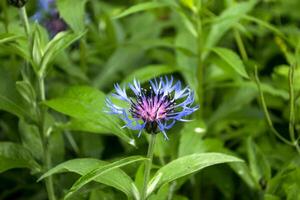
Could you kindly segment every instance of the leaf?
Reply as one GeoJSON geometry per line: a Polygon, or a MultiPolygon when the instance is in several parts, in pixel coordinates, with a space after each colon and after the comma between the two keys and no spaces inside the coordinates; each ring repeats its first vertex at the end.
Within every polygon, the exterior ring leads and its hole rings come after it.
{"type": "Polygon", "coordinates": [[[173,67],[164,65],[149,65],[135,71],[123,80],[122,83],[123,84],[130,82],[135,78],[141,82],[144,82],[156,77],[166,74],[174,73],[177,69],[173,67]]]}
{"type": "Polygon", "coordinates": [[[23,101],[22,102],[22,97],[20,96],[16,90],[14,80],[13,80],[9,71],[4,69],[5,68],[0,68],[0,110],[4,110],[13,114],[19,117],[20,118],[28,115],[27,114],[26,108],[23,101]]]}
{"type": "MultiPolygon", "coordinates": [[[[83,158],[81,159],[75,159],[64,162],[56,166],[48,171],[44,174],[40,178],[39,180],[43,179],[47,177],[55,174],[67,172],[71,172],[76,173],[83,176],[94,169],[98,169],[103,167],[109,164],[108,162],[90,158],[83,158]]],[[[103,174],[100,176],[94,179],[94,181],[113,187],[125,193],[128,197],[132,196],[132,187],[133,182],[131,178],[124,172],[120,169],[116,168],[103,174]]]]}
{"type": "Polygon", "coordinates": [[[57,7],[59,11],[60,16],[64,19],[67,24],[76,32],[82,32],[84,29],[85,13],[85,5],[87,1],[88,0],[84,0],[78,1],[76,3],[72,0],[60,0],[55,3],[57,3],[57,7]]]}
{"type": "Polygon", "coordinates": [[[180,141],[178,151],[178,155],[179,157],[191,154],[196,153],[204,152],[206,149],[204,144],[202,143],[204,142],[202,137],[206,131],[206,128],[204,122],[199,120],[195,120],[195,121],[185,123],[184,127],[180,132],[180,141]]]}
{"type": "Polygon", "coordinates": [[[66,195],[65,198],[66,199],[72,195],[75,192],[88,183],[110,171],[121,167],[132,163],[145,160],[146,158],[139,156],[131,156],[106,165],[102,166],[103,167],[98,167],[92,170],[85,174],[75,182],[71,188],[66,195]]]}
{"type": "Polygon", "coordinates": [[[96,122],[88,120],[79,119],[73,118],[68,122],[64,124],[58,124],[58,127],[64,129],[75,131],[80,131],[93,133],[100,134],[109,134],[108,130],[102,126],[100,125],[96,122]]]}
{"type": "Polygon", "coordinates": [[[270,165],[264,155],[260,150],[258,146],[254,143],[251,137],[250,136],[247,140],[247,147],[249,163],[252,174],[256,181],[257,182],[263,181],[267,182],[271,177],[271,170],[270,165]]]}
{"type": "Polygon", "coordinates": [[[26,148],[22,147],[21,145],[10,142],[0,142],[0,173],[1,173],[10,169],[15,168],[28,168],[34,171],[39,171],[40,167],[35,161],[32,157],[31,155],[26,148]]]}
{"type": "Polygon", "coordinates": [[[217,54],[226,62],[231,66],[233,70],[234,70],[243,77],[249,79],[249,77],[245,69],[245,67],[242,61],[238,55],[233,51],[229,49],[217,47],[212,49],[216,54],[217,54]]]}
{"type": "Polygon", "coordinates": [[[42,74],[44,73],[49,62],[50,62],[54,59],[56,55],[65,49],[77,40],[82,37],[85,33],[85,31],[77,33],[72,33],[67,31],[65,32],[61,32],[56,35],[46,46],[44,50],[44,53],[41,62],[40,67],[41,65],[40,73],[42,74]]]}
{"type": "Polygon", "coordinates": [[[148,184],[148,188],[147,195],[151,194],[155,189],[160,187],[165,184],[169,183],[177,179],[182,177],[196,172],[204,168],[212,165],[230,162],[241,162],[243,161],[235,157],[224,154],[218,153],[198,153],[200,154],[195,154],[184,156],[172,161],[166,165],[162,167],[156,172],[154,176],[148,184]]]}
{"type": "MultiPolygon", "coordinates": [[[[224,34],[231,28],[247,13],[252,10],[255,4],[256,4],[256,0],[251,0],[247,2],[236,3],[232,6],[223,11],[220,16],[218,16],[209,33],[208,32],[208,37],[204,46],[205,49],[209,51],[210,49],[216,45],[224,34]]],[[[203,54],[203,58],[206,58],[209,52],[206,52],[203,54]]]]}
{"type": "Polygon", "coordinates": [[[118,124],[115,118],[108,114],[104,112],[105,106],[105,101],[106,97],[104,93],[94,88],[86,86],[77,86],[69,89],[62,97],[50,100],[45,102],[46,105],[57,111],[78,119],[81,119],[85,121],[91,121],[90,126],[94,123],[98,125],[97,129],[104,130],[108,133],[112,133],[119,137],[125,141],[130,144],[134,144],[134,139],[130,138],[127,134],[126,129],[122,129],[120,124],[118,124]]]}
{"type": "Polygon", "coordinates": [[[21,37],[21,36],[13,34],[14,33],[4,33],[0,34],[0,44],[12,41],[14,41],[19,38],[21,37]]]}
{"type": "Polygon", "coordinates": [[[127,9],[118,15],[114,17],[116,19],[124,17],[135,13],[148,10],[157,8],[166,7],[168,4],[160,2],[144,2],[146,3],[141,3],[133,6],[127,9]]]}

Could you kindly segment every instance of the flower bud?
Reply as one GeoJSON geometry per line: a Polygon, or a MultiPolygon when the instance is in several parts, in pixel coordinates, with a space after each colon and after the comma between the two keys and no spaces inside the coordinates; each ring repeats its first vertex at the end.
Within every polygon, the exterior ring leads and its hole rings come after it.
{"type": "Polygon", "coordinates": [[[28,1],[29,0],[8,0],[8,2],[9,4],[18,8],[20,8],[24,6],[28,1]]]}

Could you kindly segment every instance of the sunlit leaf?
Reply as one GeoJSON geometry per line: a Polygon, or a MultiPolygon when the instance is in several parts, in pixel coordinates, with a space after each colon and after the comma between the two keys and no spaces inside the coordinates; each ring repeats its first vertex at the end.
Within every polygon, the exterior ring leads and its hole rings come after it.
{"type": "Polygon", "coordinates": [[[242,61],[238,55],[233,51],[225,48],[221,48],[220,47],[216,48],[211,49],[220,56],[223,60],[229,64],[229,66],[233,68],[233,70],[234,70],[243,77],[248,79],[249,77],[245,69],[245,67],[242,61]]]}
{"type": "Polygon", "coordinates": [[[195,154],[184,156],[170,162],[159,169],[149,183],[147,193],[148,195],[157,188],[158,188],[162,185],[173,181],[184,176],[194,173],[204,168],[212,165],[230,162],[241,162],[243,161],[235,157],[224,154],[218,153],[201,153],[199,154],[195,154]]]}
{"type": "MultiPolygon", "coordinates": [[[[115,118],[104,112],[105,110],[105,103],[106,95],[100,91],[94,88],[86,86],[77,86],[69,89],[62,97],[46,101],[45,104],[55,110],[75,118],[84,120],[85,121],[91,121],[90,125],[96,123],[99,127],[96,129],[104,130],[108,133],[111,133],[116,135],[127,142],[127,143],[134,144],[133,139],[128,136],[126,129],[122,129],[120,124],[115,119],[115,118]]],[[[91,131],[92,132],[96,131],[94,127],[91,131]]],[[[86,128],[90,127],[88,125],[86,128]]]]}

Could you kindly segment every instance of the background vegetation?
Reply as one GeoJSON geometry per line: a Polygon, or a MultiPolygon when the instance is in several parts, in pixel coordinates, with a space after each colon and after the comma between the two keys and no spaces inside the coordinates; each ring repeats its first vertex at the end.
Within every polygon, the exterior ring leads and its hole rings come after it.
{"type": "MultiPolygon", "coordinates": [[[[168,132],[170,140],[165,141],[159,133],[154,154],[153,174],[158,168],[164,173],[182,178],[172,181],[159,179],[160,188],[151,192],[149,199],[173,199],[178,200],[195,199],[264,199],[269,200],[286,199],[293,200],[300,199],[300,152],[299,143],[300,119],[299,115],[300,101],[300,74],[299,61],[300,23],[300,0],[159,0],[155,1],[131,0],[94,1],[82,0],[57,0],[55,6],[43,7],[37,1],[29,0],[24,8],[16,8],[1,0],[0,20],[0,199],[46,199],[55,193],[57,200],[68,194],[70,199],[137,199],[135,190],[141,191],[143,172],[143,157],[128,157],[136,155],[146,156],[148,141],[145,133],[139,139],[136,132],[120,128],[122,123],[102,112],[106,95],[113,91],[113,84],[118,82],[123,84],[132,81],[134,77],[145,83],[150,79],[164,75],[172,76],[190,86],[196,92],[196,102],[201,107],[192,117],[192,122],[179,123],[168,132]],[[190,167],[198,170],[204,166],[198,164],[205,161],[210,162],[207,157],[191,158],[185,162],[178,163],[168,170],[162,170],[170,161],[189,155],[203,155],[209,152],[217,152],[241,158],[244,162],[215,165],[192,174],[192,169],[182,177],[174,173],[190,167]],[[93,177],[93,182],[84,179],[88,184],[81,188],[79,178],[94,169],[106,169],[122,166],[99,177],[93,177]],[[60,18],[56,14],[55,9],[59,12],[60,18]],[[45,179],[37,181],[43,175],[45,179]]],[[[234,157],[217,157],[213,164],[231,161],[234,157]]]]}

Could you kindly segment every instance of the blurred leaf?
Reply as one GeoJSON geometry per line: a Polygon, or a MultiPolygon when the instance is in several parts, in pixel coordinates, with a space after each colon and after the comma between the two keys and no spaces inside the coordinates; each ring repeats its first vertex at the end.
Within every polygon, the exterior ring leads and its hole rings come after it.
{"type": "Polygon", "coordinates": [[[19,38],[21,37],[21,36],[11,33],[1,33],[0,36],[0,44],[8,42],[14,41],[19,38]]]}
{"type": "Polygon", "coordinates": [[[28,168],[34,171],[39,171],[40,167],[35,161],[30,154],[27,149],[18,144],[13,143],[9,142],[0,142],[0,173],[1,173],[10,169],[15,168],[28,168]]]}
{"type": "Polygon", "coordinates": [[[222,119],[232,113],[237,111],[250,102],[256,97],[257,93],[256,89],[244,87],[245,88],[240,88],[236,90],[230,92],[228,91],[222,102],[218,107],[211,117],[208,122],[208,125],[211,126],[211,124],[217,121],[222,119]]]}
{"type": "Polygon", "coordinates": [[[68,122],[64,124],[57,124],[57,125],[59,128],[73,131],[80,131],[93,133],[100,134],[110,134],[107,129],[102,126],[96,122],[88,120],[79,119],[73,118],[68,122]]]}
{"type": "MultiPolygon", "coordinates": [[[[90,172],[95,169],[101,169],[110,163],[107,162],[90,158],[83,158],[81,159],[75,159],[64,162],[58,165],[51,169],[40,177],[40,180],[45,178],[51,175],[60,173],[71,172],[76,173],[82,176],[89,173],[90,172]]],[[[120,169],[116,168],[109,171],[108,171],[100,176],[94,179],[94,181],[113,187],[125,193],[128,197],[132,197],[132,188],[133,182],[129,176],[124,172],[120,169]]]]}
{"type": "MultiPolygon", "coordinates": [[[[241,18],[247,13],[252,10],[255,5],[257,1],[255,0],[249,0],[251,1],[236,3],[234,4],[221,13],[221,15],[217,17],[217,18],[213,24],[211,29],[206,40],[204,47],[204,49],[208,50],[208,51],[217,44],[224,34],[237,23],[238,23],[241,18]]],[[[203,59],[204,57],[205,59],[208,54],[208,52],[203,53],[203,59]]]]}
{"type": "Polygon", "coordinates": [[[81,119],[85,122],[88,121],[92,121],[84,128],[91,128],[91,132],[95,132],[95,126],[91,127],[94,121],[98,126],[96,130],[100,127],[102,127],[101,131],[106,130],[107,133],[112,133],[124,140],[130,144],[134,144],[134,139],[130,138],[127,134],[125,129],[122,129],[120,124],[110,115],[104,112],[106,106],[105,101],[106,97],[104,93],[94,88],[86,86],[77,86],[69,89],[62,97],[46,101],[45,104],[55,110],[75,118],[81,119]]]}
{"type": "MultiPolygon", "coordinates": [[[[117,161],[100,167],[97,167],[90,171],[85,174],[75,182],[66,195],[65,198],[66,199],[72,195],[73,193],[77,191],[82,187],[88,183],[94,180],[99,177],[100,177],[113,170],[132,163],[145,160],[146,158],[139,156],[130,156],[132,157],[127,157],[123,159],[117,161]]],[[[132,183],[131,187],[133,185],[133,181],[132,183]]],[[[118,178],[117,180],[114,181],[118,181],[118,178]]]]}
{"type": "Polygon", "coordinates": [[[20,118],[28,115],[26,108],[26,107],[23,102],[21,97],[16,90],[14,80],[12,80],[10,72],[1,68],[0,69],[0,110],[4,110],[13,114],[19,117],[20,118]]]}
{"type": "Polygon", "coordinates": [[[156,77],[163,76],[161,75],[173,73],[178,70],[174,67],[162,65],[149,65],[135,71],[124,79],[122,82],[122,84],[127,84],[125,83],[132,82],[135,78],[138,80],[142,83],[147,81],[156,77]]]}
{"type": "Polygon", "coordinates": [[[172,161],[159,169],[149,183],[148,188],[147,195],[151,194],[155,189],[160,187],[165,184],[173,181],[184,176],[194,173],[204,168],[212,165],[230,162],[243,162],[243,161],[235,157],[224,154],[218,153],[201,153],[199,154],[195,154],[184,156],[172,161]]]}
{"type": "Polygon", "coordinates": [[[30,153],[37,159],[42,160],[43,156],[43,148],[39,132],[37,127],[36,126],[27,124],[24,120],[20,120],[19,123],[19,128],[20,136],[22,141],[22,145],[26,148],[27,148],[30,153]]]}
{"type": "Polygon", "coordinates": [[[203,143],[203,136],[206,131],[206,128],[204,122],[199,120],[196,120],[191,122],[187,122],[182,130],[181,129],[180,135],[180,139],[178,156],[180,157],[191,154],[204,152],[206,150],[203,143]]]}
{"type": "Polygon", "coordinates": [[[97,88],[102,88],[107,85],[112,83],[113,81],[112,76],[121,71],[132,69],[140,59],[142,59],[144,53],[141,49],[140,47],[132,46],[127,46],[125,47],[121,47],[115,50],[115,51],[109,58],[105,65],[105,69],[103,70],[101,74],[100,72],[93,81],[93,86],[97,88]]]}
{"type": "Polygon", "coordinates": [[[216,47],[216,48],[211,49],[216,53],[226,62],[239,74],[243,77],[249,79],[249,77],[245,69],[245,67],[242,61],[238,55],[233,51],[229,49],[216,47]]]}
{"type": "Polygon", "coordinates": [[[61,0],[57,1],[57,7],[59,11],[60,16],[64,19],[67,24],[76,32],[81,32],[84,30],[85,14],[85,5],[87,1],[88,0],[82,0],[75,3],[74,2],[73,0],[61,0]]]}
{"type": "Polygon", "coordinates": [[[40,65],[40,73],[44,73],[48,64],[55,58],[55,56],[69,46],[84,35],[86,33],[84,32],[75,33],[67,32],[60,32],[47,44],[43,52],[44,52],[42,58],[40,65]]]}
{"type": "Polygon", "coordinates": [[[260,186],[265,187],[266,183],[268,182],[271,177],[271,169],[269,164],[264,155],[260,150],[258,146],[254,143],[251,137],[250,136],[247,140],[247,146],[248,156],[250,168],[254,178],[255,178],[258,183],[265,184],[260,186]]]}
{"type": "Polygon", "coordinates": [[[168,6],[168,4],[160,2],[144,2],[146,3],[142,3],[135,5],[134,5],[124,11],[116,16],[114,18],[118,19],[138,12],[145,11],[152,9],[164,7],[168,6]]]}

